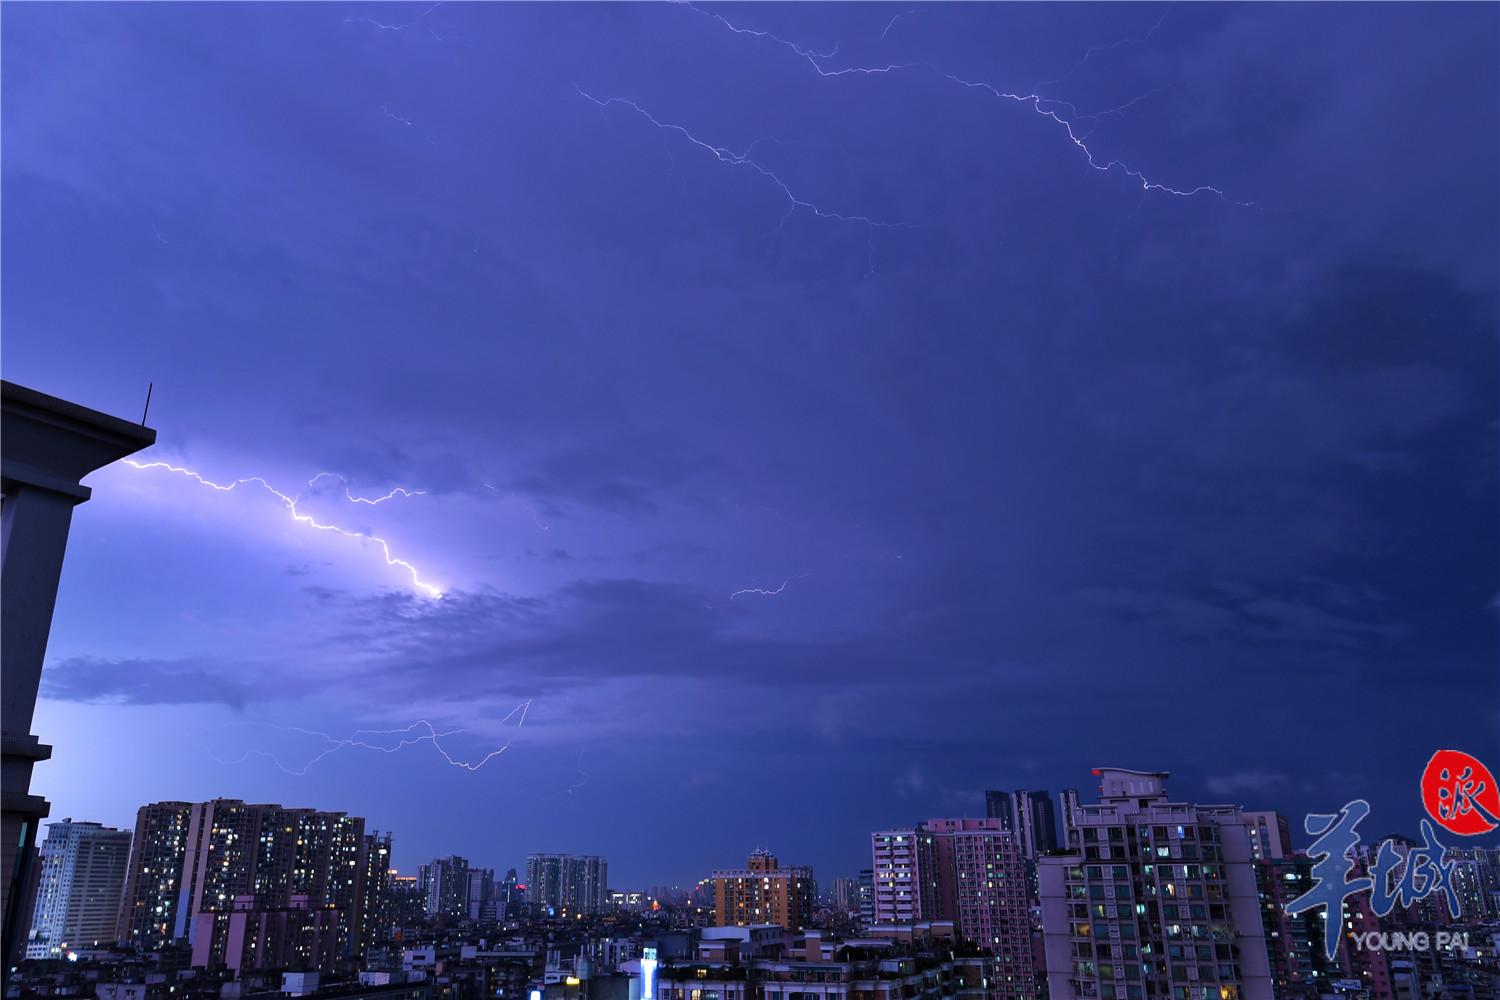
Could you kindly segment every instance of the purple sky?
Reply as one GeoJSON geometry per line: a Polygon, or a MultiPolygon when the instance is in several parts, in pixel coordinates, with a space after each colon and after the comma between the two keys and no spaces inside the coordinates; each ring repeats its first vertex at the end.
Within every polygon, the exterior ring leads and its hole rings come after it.
{"type": "Polygon", "coordinates": [[[982,808],[982,788],[1089,786],[1092,765],[1170,770],[1176,795],[1303,813],[1370,798],[1374,829],[1414,829],[1421,764],[1442,745],[1500,758],[1497,676],[1497,111],[1500,8],[1467,6],[487,6],[450,5],[7,5],[2,12],[5,377],[126,417],[138,415],[150,380],[159,444],[140,460],[185,466],[220,484],[258,475],[289,496],[324,471],[297,511],[389,546],[312,527],[253,482],[223,493],[163,468],[102,470],[76,518],[35,729],[57,751],[33,782],[55,814],[127,824],[144,801],[222,795],[347,810],[393,832],[401,867],[453,851],[504,869],[539,849],[606,853],[616,887],[691,880],[761,844],[830,878],[868,864],[868,830],[982,808]],[[451,766],[429,739],[388,754],[310,736],[417,727],[461,763],[509,746],[477,771],[451,766]]]}

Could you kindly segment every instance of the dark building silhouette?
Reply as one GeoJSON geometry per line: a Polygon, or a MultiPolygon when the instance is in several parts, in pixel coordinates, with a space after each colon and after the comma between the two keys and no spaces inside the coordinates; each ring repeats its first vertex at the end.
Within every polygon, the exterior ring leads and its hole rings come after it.
{"type": "Polygon", "coordinates": [[[0,851],[0,907],[4,913],[3,937],[7,967],[18,957],[19,942],[30,924],[30,888],[35,885],[38,823],[49,815],[49,802],[29,792],[33,765],[50,757],[51,749],[30,732],[73,509],[92,495],[80,481],[85,475],[155,443],[156,431],[8,382],[0,382],[0,515],[3,519],[3,541],[0,551],[0,693],[0,851]]]}

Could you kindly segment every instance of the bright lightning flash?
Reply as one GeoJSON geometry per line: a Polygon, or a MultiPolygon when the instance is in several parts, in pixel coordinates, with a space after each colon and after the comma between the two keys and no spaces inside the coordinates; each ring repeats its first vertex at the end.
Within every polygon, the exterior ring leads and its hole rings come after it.
{"type": "Polygon", "coordinates": [[[374,497],[355,496],[348,488],[347,481],[337,474],[325,472],[314,476],[303,489],[294,495],[283,493],[261,476],[244,477],[225,484],[211,481],[193,470],[165,462],[141,462],[126,458],[123,463],[138,470],[160,469],[188,477],[202,485],[220,492],[230,492],[243,485],[259,486],[280,501],[293,521],[313,529],[373,543],[379,548],[387,565],[400,568],[410,576],[413,586],[422,593],[435,599],[444,596],[441,588],[423,579],[417,567],[408,561],[393,555],[389,543],[380,536],[319,521],[298,509],[298,505],[320,481],[337,478],[344,487],[345,499],[353,503],[374,506],[393,499],[424,495],[426,491],[397,488],[382,496],[374,497]]]}

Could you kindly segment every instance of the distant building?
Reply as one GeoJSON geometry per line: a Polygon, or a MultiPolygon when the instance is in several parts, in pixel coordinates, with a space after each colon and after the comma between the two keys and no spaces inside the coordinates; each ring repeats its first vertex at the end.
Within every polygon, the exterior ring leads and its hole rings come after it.
{"type": "Polygon", "coordinates": [[[1480,847],[1454,847],[1448,849],[1446,857],[1454,863],[1452,881],[1460,901],[1461,913],[1470,920],[1482,921],[1500,918],[1500,849],[1480,847]]]}
{"type": "Polygon", "coordinates": [[[1096,771],[1101,780],[1099,804],[1077,806],[1066,851],[1037,860],[1049,995],[1127,1000],[1143,997],[1175,997],[1181,1000],[1271,1000],[1274,994],[1249,835],[1243,813],[1235,806],[1193,805],[1168,801],[1164,773],[1109,768],[1096,771]]]}
{"type": "Polygon", "coordinates": [[[516,869],[510,868],[496,886],[497,898],[497,919],[508,919],[516,914],[523,901],[523,894],[520,888],[522,884],[516,869]]]}
{"type": "Polygon", "coordinates": [[[832,901],[835,908],[839,911],[848,914],[858,913],[857,883],[855,879],[844,877],[834,879],[832,885],[832,901]]]}
{"type": "Polygon", "coordinates": [[[1058,829],[1054,806],[1049,792],[1020,790],[1011,792],[990,790],[985,792],[987,818],[1000,819],[1005,824],[1004,828],[1013,832],[1024,857],[1033,860],[1040,854],[1059,847],[1058,829]]]}
{"type": "Polygon", "coordinates": [[[874,869],[863,869],[859,872],[857,889],[858,897],[857,913],[862,926],[869,926],[875,922],[874,896],[874,869]]]}
{"type": "Polygon", "coordinates": [[[386,881],[384,897],[381,904],[379,927],[376,940],[385,941],[398,941],[404,939],[406,929],[422,927],[426,922],[427,896],[416,876],[403,876],[391,870],[386,881]]]}
{"type": "Polygon", "coordinates": [[[1250,840],[1252,858],[1257,861],[1283,859],[1292,855],[1292,847],[1289,826],[1285,817],[1275,811],[1243,811],[1243,815],[1250,840]]]}
{"type": "Polygon", "coordinates": [[[528,856],[526,878],[526,903],[538,913],[555,915],[601,912],[607,900],[607,860],[601,856],[557,854],[533,854],[528,856]]]}
{"type": "Polygon", "coordinates": [[[493,869],[483,868],[471,868],[468,873],[467,897],[466,902],[468,919],[475,921],[496,919],[496,909],[494,897],[495,886],[493,869]]]}
{"type": "Polygon", "coordinates": [[[114,944],[121,896],[128,865],[131,839],[131,832],[105,827],[98,823],[63,820],[49,824],[47,837],[40,846],[40,878],[33,918],[24,957],[37,959],[62,956],[68,946],[78,948],[114,944]]]}
{"type": "Polygon", "coordinates": [[[426,899],[426,913],[428,917],[444,917],[451,920],[465,919],[468,914],[469,890],[469,862],[464,858],[455,855],[444,858],[434,859],[430,864],[419,867],[417,878],[426,899]]]}
{"type": "Polygon", "coordinates": [[[873,913],[874,923],[909,925],[936,915],[939,889],[934,839],[916,827],[909,827],[872,832],[873,913]]]}
{"type": "Polygon", "coordinates": [[[1074,818],[1080,810],[1080,795],[1078,789],[1065,789],[1059,793],[1059,805],[1058,826],[1059,832],[1058,847],[1065,848],[1073,841],[1072,832],[1074,824],[1074,818]]]}
{"type": "Polygon", "coordinates": [[[748,857],[745,869],[713,871],[715,922],[724,926],[746,926],[773,924],[792,930],[799,930],[811,923],[816,896],[816,885],[811,868],[806,866],[781,866],[775,856],[767,851],[757,849],[748,857]]]}
{"type": "Polygon", "coordinates": [[[388,895],[388,887],[391,876],[392,837],[390,833],[382,834],[377,830],[364,835],[359,863],[362,879],[359,910],[360,918],[357,939],[359,943],[356,954],[363,954],[375,943],[389,940],[389,929],[384,912],[384,905],[388,895]]]}

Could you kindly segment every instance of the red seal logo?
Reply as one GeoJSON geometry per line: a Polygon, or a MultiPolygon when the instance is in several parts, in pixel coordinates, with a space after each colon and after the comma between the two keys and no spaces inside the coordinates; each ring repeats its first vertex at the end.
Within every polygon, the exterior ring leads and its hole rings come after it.
{"type": "Polygon", "coordinates": [[[1482,835],[1500,828],[1500,789],[1491,771],[1475,757],[1460,751],[1447,749],[1436,752],[1427,764],[1421,779],[1421,794],[1424,807],[1433,820],[1449,831],[1464,836],[1482,835]]]}

